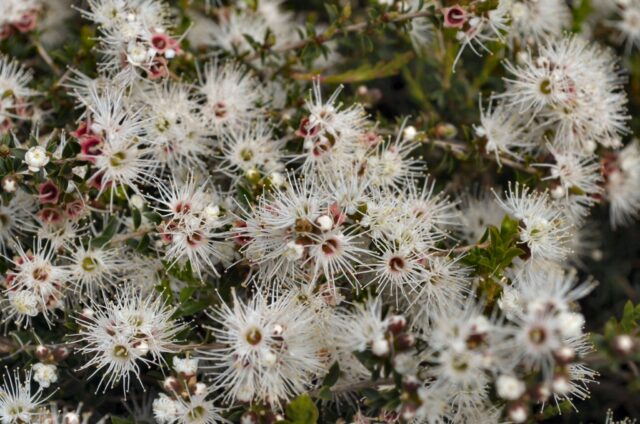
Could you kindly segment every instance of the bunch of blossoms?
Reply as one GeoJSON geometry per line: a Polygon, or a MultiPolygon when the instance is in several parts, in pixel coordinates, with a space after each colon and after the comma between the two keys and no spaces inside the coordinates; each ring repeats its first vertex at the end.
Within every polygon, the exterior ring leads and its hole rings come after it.
{"type": "Polygon", "coordinates": [[[202,45],[216,50],[220,50],[240,55],[253,51],[251,42],[264,43],[270,43],[275,49],[295,40],[296,25],[293,14],[282,8],[283,0],[267,0],[256,3],[255,5],[248,1],[241,0],[231,7],[217,14],[215,22],[202,16],[196,20],[195,34],[188,37],[198,45],[202,45]]]}
{"type": "MultiPolygon", "coordinates": [[[[621,149],[628,117],[620,72],[611,53],[575,37],[561,38],[562,29],[569,26],[566,3],[549,1],[464,1],[461,6],[394,2],[382,13],[422,14],[428,10],[443,12],[446,27],[457,28],[459,42],[476,50],[503,38],[517,58],[507,64],[506,92],[491,97],[489,109],[482,110],[468,147],[452,141],[455,132],[446,123],[422,134],[404,120],[395,126],[373,119],[363,104],[347,101],[342,85],[326,98],[319,77],[307,86],[270,75],[274,70],[250,55],[256,41],[266,39],[264,48],[284,49],[292,39],[291,18],[278,0],[216,8],[217,24],[208,45],[245,57],[248,67],[222,57],[203,65],[172,63],[183,75],[162,81],[168,60],[180,52],[178,42],[164,31],[171,26],[165,5],[153,0],[90,1],[84,15],[100,26],[99,50],[106,58],[94,79],[71,69],[61,84],[76,103],[78,120],[45,137],[17,131],[2,145],[2,193],[0,213],[3,266],[2,314],[19,362],[33,350],[37,359],[25,381],[9,376],[0,392],[0,420],[11,423],[80,422],[79,408],[73,416],[63,402],[46,408],[44,390],[60,388],[52,397],[86,396],[69,390],[69,382],[82,381],[91,402],[100,397],[99,413],[112,412],[112,393],[139,401],[139,392],[154,387],[142,415],[161,423],[298,422],[301,408],[313,423],[318,409],[309,398],[322,402],[324,421],[334,410],[355,422],[379,421],[425,423],[528,421],[546,407],[586,398],[596,374],[585,362],[591,349],[579,303],[596,285],[571,269],[578,249],[589,250],[580,233],[591,209],[601,200],[610,202],[612,225],[628,223],[639,211],[640,154],[636,143],[621,149]],[[477,150],[481,158],[540,177],[487,190],[460,192],[442,184],[440,166],[426,159],[428,143],[477,150]],[[37,347],[22,343],[21,337],[37,340],[37,347]]],[[[6,82],[27,92],[30,81],[21,68],[6,61],[6,82]]],[[[283,70],[292,64],[284,57],[276,56],[283,70]]],[[[302,44],[324,43],[322,36],[302,44]]]]}
{"type": "MultiPolygon", "coordinates": [[[[481,112],[481,123],[475,130],[487,154],[494,154],[499,162],[500,156],[523,162],[525,157],[542,158],[551,155],[555,163],[541,163],[537,165],[549,169],[549,175],[545,178],[551,181],[549,196],[562,208],[565,222],[579,228],[584,222],[591,207],[603,198],[616,198],[614,185],[606,184],[608,160],[603,161],[597,156],[615,158],[614,152],[622,147],[622,137],[628,132],[626,123],[630,118],[626,110],[627,98],[621,87],[624,80],[615,60],[609,52],[578,37],[571,37],[545,42],[535,54],[530,52],[521,57],[518,64],[506,63],[511,76],[504,79],[508,90],[495,96],[498,103],[481,112]]],[[[615,206],[617,212],[611,215],[612,224],[617,225],[636,213],[634,202],[638,195],[631,194],[622,206],[615,206]]],[[[618,173],[621,179],[629,175],[632,182],[634,171],[629,174],[618,173]]],[[[621,187],[627,181],[620,181],[621,187]]]]}
{"type": "Polygon", "coordinates": [[[99,26],[101,32],[100,41],[100,51],[104,57],[101,67],[101,71],[114,75],[119,75],[124,82],[130,82],[141,74],[152,80],[164,77],[168,74],[167,63],[181,52],[179,40],[173,37],[169,30],[172,25],[167,5],[160,1],[148,0],[90,0],[89,5],[89,10],[83,10],[82,14],[99,26]]]}
{"type": "Polygon", "coordinates": [[[571,10],[566,2],[562,0],[494,0],[490,1],[482,0],[476,0],[446,7],[441,4],[447,2],[433,2],[434,7],[442,13],[442,24],[444,28],[452,28],[456,30],[456,37],[461,46],[454,63],[454,67],[467,47],[478,55],[491,52],[488,46],[493,42],[506,43],[509,49],[518,52],[544,43],[562,36],[571,24],[571,10]]]}
{"type": "Polygon", "coordinates": [[[220,415],[221,411],[214,403],[212,392],[212,387],[198,380],[198,359],[174,356],[172,361],[174,375],[168,376],[163,383],[163,387],[166,393],[162,393],[154,400],[152,405],[153,415],[156,421],[161,424],[170,423],[214,423],[223,422],[224,418],[220,415]]]}

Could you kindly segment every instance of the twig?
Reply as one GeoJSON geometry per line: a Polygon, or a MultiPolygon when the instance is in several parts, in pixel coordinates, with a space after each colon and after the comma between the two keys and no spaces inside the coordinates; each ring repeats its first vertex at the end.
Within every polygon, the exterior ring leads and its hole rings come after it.
{"type": "Polygon", "coordinates": [[[482,249],[487,248],[490,244],[490,240],[484,241],[486,242],[470,245],[462,246],[445,251],[441,251],[433,253],[433,256],[447,256],[451,254],[463,254],[468,252],[476,248],[482,249]]]}
{"type": "MultiPolygon", "coordinates": [[[[387,385],[391,385],[395,384],[392,378],[387,378],[385,379],[370,381],[370,380],[353,383],[332,386],[328,389],[332,393],[341,393],[355,391],[367,388],[373,388],[387,385]]],[[[316,397],[320,394],[320,389],[316,389],[308,393],[312,397],[316,397]]]]}
{"type": "Polygon", "coordinates": [[[170,347],[180,350],[182,352],[196,350],[212,350],[224,348],[226,345],[219,343],[212,343],[204,344],[193,343],[189,344],[175,344],[170,347]]]}
{"type": "MultiPolygon", "coordinates": [[[[282,53],[293,50],[299,50],[313,43],[320,45],[325,43],[339,36],[347,35],[351,33],[360,32],[372,27],[387,23],[398,23],[414,19],[431,15],[433,12],[426,10],[397,15],[386,13],[382,15],[378,19],[371,21],[366,21],[348,25],[342,28],[338,28],[334,30],[328,30],[314,37],[310,37],[275,48],[274,52],[282,53]]],[[[249,61],[256,59],[260,56],[260,52],[256,52],[246,58],[249,61]]]]}
{"type": "Polygon", "coordinates": [[[53,70],[56,75],[60,75],[60,70],[58,66],[54,62],[38,39],[32,38],[32,42],[36,49],[39,55],[48,66],[53,70]]]}
{"type": "Polygon", "coordinates": [[[145,235],[152,231],[152,229],[146,228],[144,229],[140,229],[134,232],[122,234],[115,236],[111,239],[109,243],[114,244],[116,244],[120,242],[126,241],[130,239],[140,237],[145,235]]]}

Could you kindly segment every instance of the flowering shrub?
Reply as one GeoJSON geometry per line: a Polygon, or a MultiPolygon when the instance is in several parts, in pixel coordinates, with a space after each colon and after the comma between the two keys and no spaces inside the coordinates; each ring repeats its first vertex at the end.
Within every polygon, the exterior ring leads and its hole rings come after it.
{"type": "Polygon", "coordinates": [[[0,314],[3,324],[0,347],[6,369],[0,385],[1,423],[315,423],[498,423],[604,421],[640,416],[636,402],[640,385],[639,284],[640,145],[633,135],[640,130],[640,0],[428,0],[328,1],[0,0],[0,314]]]}

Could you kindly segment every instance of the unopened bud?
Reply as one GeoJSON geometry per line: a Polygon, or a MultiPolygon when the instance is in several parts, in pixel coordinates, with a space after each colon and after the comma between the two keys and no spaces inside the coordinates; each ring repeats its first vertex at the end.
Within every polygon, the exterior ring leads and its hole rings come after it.
{"type": "Polygon", "coordinates": [[[531,394],[534,400],[539,403],[542,403],[547,401],[551,394],[550,388],[549,388],[548,384],[544,383],[540,384],[534,388],[531,392],[531,394]]]}
{"type": "Polygon", "coordinates": [[[410,422],[415,418],[416,414],[416,406],[412,404],[404,404],[401,411],[401,416],[404,421],[410,422]]]}
{"type": "Polygon", "coordinates": [[[634,349],[635,345],[634,340],[631,336],[625,334],[619,335],[614,338],[612,344],[614,350],[621,355],[626,356],[632,353],[634,349]]]}
{"type": "Polygon", "coordinates": [[[59,346],[54,349],[53,354],[54,359],[57,363],[58,362],[65,360],[69,356],[70,352],[71,352],[69,348],[65,346],[59,346]]]}
{"type": "Polygon", "coordinates": [[[391,333],[396,334],[398,334],[403,331],[406,327],[407,322],[405,318],[403,316],[399,315],[395,315],[388,318],[388,329],[391,333]]]}
{"type": "Polygon", "coordinates": [[[332,229],[334,224],[333,220],[330,216],[326,215],[322,215],[316,219],[316,225],[317,223],[319,229],[324,232],[328,231],[332,229]]]}
{"type": "Polygon", "coordinates": [[[526,388],[525,383],[513,376],[507,375],[501,375],[496,382],[496,390],[499,397],[503,399],[510,400],[515,400],[521,397],[526,388]]]}
{"type": "Polygon", "coordinates": [[[84,308],[81,313],[81,318],[85,319],[89,319],[93,318],[94,314],[94,312],[92,309],[88,308],[84,308]]]}
{"type": "Polygon", "coordinates": [[[2,179],[2,188],[5,192],[10,193],[12,193],[16,191],[17,187],[17,181],[15,177],[10,175],[6,176],[2,179]]]}
{"type": "Polygon", "coordinates": [[[569,393],[571,390],[571,385],[569,380],[566,375],[562,374],[557,374],[553,379],[551,384],[553,392],[557,394],[562,395],[569,393]]]}
{"type": "Polygon", "coordinates": [[[207,392],[207,388],[206,384],[199,382],[195,384],[194,394],[197,395],[201,395],[206,393],[207,392]]]}
{"type": "Polygon", "coordinates": [[[575,350],[568,346],[565,346],[560,348],[554,352],[555,359],[561,364],[565,365],[571,362],[575,359],[575,350]]]}
{"type": "Polygon", "coordinates": [[[520,403],[516,403],[511,405],[508,409],[508,415],[509,419],[516,423],[522,423],[526,421],[528,417],[528,411],[524,404],[520,403]]]}
{"type": "Polygon", "coordinates": [[[172,376],[170,376],[165,379],[163,383],[163,386],[166,391],[172,393],[178,393],[182,390],[181,384],[178,379],[172,376]]]}
{"type": "Polygon", "coordinates": [[[372,344],[372,352],[377,356],[381,357],[385,356],[389,353],[390,349],[389,342],[385,339],[377,339],[379,340],[375,340],[372,344]]]}
{"type": "Polygon", "coordinates": [[[414,346],[415,342],[415,337],[411,334],[406,333],[402,333],[396,337],[396,342],[398,350],[405,350],[414,346]]]}
{"type": "Polygon", "coordinates": [[[144,356],[148,353],[150,348],[149,347],[148,343],[145,341],[141,341],[134,346],[134,348],[138,353],[140,356],[144,356]]]}
{"type": "Polygon", "coordinates": [[[46,361],[49,355],[50,351],[47,347],[43,345],[40,345],[36,347],[35,353],[37,358],[41,361],[46,361]]]}
{"type": "Polygon", "coordinates": [[[74,412],[69,412],[64,415],[63,420],[63,424],[80,424],[80,418],[78,414],[74,412]]]}

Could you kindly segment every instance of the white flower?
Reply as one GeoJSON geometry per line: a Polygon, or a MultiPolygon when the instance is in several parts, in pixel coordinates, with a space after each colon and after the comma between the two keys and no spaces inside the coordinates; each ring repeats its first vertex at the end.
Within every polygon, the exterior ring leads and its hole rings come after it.
{"type": "Polygon", "coordinates": [[[49,158],[46,151],[42,146],[36,146],[32,147],[26,152],[24,160],[28,167],[31,172],[37,172],[49,163],[49,158]]]}
{"type": "Polygon", "coordinates": [[[553,143],[556,148],[588,151],[594,141],[606,147],[620,147],[620,135],[627,132],[627,122],[630,118],[626,108],[627,96],[621,89],[624,79],[618,66],[611,52],[579,37],[568,37],[560,40],[550,40],[542,46],[537,57],[529,54],[519,66],[508,63],[506,68],[514,77],[505,79],[508,87],[507,91],[499,96],[504,98],[506,106],[529,117],[528,123],[538,122],[539,127],[553,132],[553,143]]]}
{"type": "Polygon", "coordinates": [[[415,138],[417,134],[417,130],[412,126],[406,126],[403,132],[403,137],[409,141],[413,141],[415,138]]]}
{"type": "Polygon", "coordinates": [[[225,387],[223,398],[227,401],[262,401],[272,404],[291,399],[308,388],[313,375],[317,375],[323,371],[317,352],[318,347],[314,319],[315,315],[292,295],[285,295],[271,301],[257,292],[250,300],[245,303],[234,297],[233,309],[225,304],[215,311],[212,317],[221,327],[211,327],[217,340],[225,346],[217,349],[201,351],[201,359],[207,363],[203,368],[211,373],[215,387],[225,387]]]}
{"type": "Polygon", "coordinates": [[[161,424],[167,424],[172,423],[176,421],[178,417],[178,412],[179,402],[170,398],[164,394],[160,394],[160,396],[154,400],[152,405],[154,418],[161,424]]]}
{"type": "Polygon", "coordinates": [[[224,134],[224,130],[232,129],[238,132],[248,129],[251,122],[264,116],[264,110],[261,104],[264,96],[261,87],[255,77],[237,65],[227,64],[210,63],[205,66],[204,72],[197,90],[202,99],[205,103],[201,109],[208,127],[218,134],[224,134]]]}
{"type": "Polygon", "coordinates": [[[34,372],[33,378],[40,386],[44,388],[48,388],[51,384],[58,381],[57,367],[53,364],[35,363],[32,368],[34,372]]]}
{"type": "Polygon", "coordinates": [[[200,388],[200,393],[191,394],[187,400],[181,398],[176,401],[176,417],[174,422],[188,424],[216,424],[224,421],[220,414],[220,409],[214,405],[214,399],[207,400],[210,394],[211,388],[205,386],[205,389],[200,388]]]}
{"type": "Polygon", "coordinates": [[[571,234],[571,225],[567,223],[562,212],[551,204],[547,193],[539,193],[531,190],[527,187],[516,183],[515,186],[509,185],[509,190],[505,192],[505,199],[496,198],[498,202],[504,210],[510,214],[512,218],[519,222],[520,240],[530,249],[531,257],[535,260],[539,259],[555,261],[562,260],[569,252],[567,244],[571,234]]]}
{"type": "Polygon", "coordinates": [[[496,161],[501,164],[500,159],[501,155],[506,155],[518,160],[522,160],[521,153],[531,149],[534,146],[526,129],[526,122],[522,121],[521,116],[514,114],[511,108],[506,107],[501,103],[493,107],[493,99],[490,99],[489,104],[486,110],[482,109],[482,105],[480,103],[480,118],[481,122],[480,126],[474,127],[477,136],[486,139],[485,149],[488,154],[495,155],[496,161]]]}
{"type": "Polygon", "coordinates": [[[111,388],[122,380],[125,393],[129,390],[131,373],[140,381],[140,365],[159,364],[164,362],[161,354],[175,352],[176,336],[185,326],[171,318],[176,310],[166,305],[162,298],[154,295],[144,297],[133,288],[126,287],[117,292],[116,301],[104,304],[94,303],[90,306],[94,313],[87,315],[82,315],[75,319],[81,327],[77,338],[84,344],[78,351],[91,357],[82,367],[83,369],[95,366],[96,368],[92,375],[101,374],[98,390],[104,383],[104,390],[111,388]]]}
{"type": "Polygon", "coordinates": [[[610,219],[611,225],[615,228],[621,226],[630,224],[640,213],[640,191],[636,189],[640,183],[640,150],[637,140],[634,140],[612,158],[605,162],[605,194],[606,198],[610,203],[610,219]]]}
{"type": "Polygon", "coordinates": [[[569,27],[571,22],[571,10],[565,2],[557,0],[540,0],[532,1],[522,0],[502,1],[505,3],[511,3],[509,13],[511,17],[511,24],[508,32],[512,47],[515,43],[528,44],[539,44],[542,42],[562,35],[563,31],[569,27]]]}
{"type": "Polygon", "coordinates": [[[52,324],[52,316],[55,310],[64,308],[63,301],[67,293],[67,284],[68,272],[66,268],[55,263],[56,252],[39,239],[34,242],[33,249],[25,252],[20,244],[16,246],[17,257],[13,260],[9,260],[13,265],[6,275],[5,283],[9,289],[8,294],[8,300],[9,308],[5,311],[5,318],[12,319],[20,326],[23,322],[27,325],[31,322],[32,317],[42,314],[48,325],[52,324]]]}
{"type": "Polygon", "coordinates": [[[496,389],[498,396],[504,399],[509,400],[516,400],[525,392],[526,388],[524,382],[511,375],[500,375],[496,381],[496,389]]]}
{"type": "Polygon", "coordinates": [[[362,352],[372,348],[375,343],[377,354],[383,355],[388,352],[389,346],[385,339],[385,335],[387,330],[387,323],[382,314],[382,303],[379,298],[375,298],[364,304],[357,304],[353,311],[345,311],[337,316],[337,320],[332,324],[336,333],[336,344],[346,351],[351,352],[357,351],[362,352]]]}
{"type": "Polygon", "coordinates": [[[37,410],[47,399],[42,392],[42,387],[39,387],[37,391],[32,392],[31,385],[31,371],[26,372],[24,383],[20,378],[20,373],[17,368],[12,372],[6,371],[3,375],[2,384],[0,387],[0,421],[4,424],[14,424],[29,423],[33,422],[37,414],[37,410]]]}
{"type": "Polygon", "coordinates": [[[219,273],[214,266],[226,257],[219,229],[227,222],[226,217],[219,213],[215,217],[215,204],[220,204],[221,200],[216,190],[205,181],[199,181],[191,173],[183,180],[172,177],[169,182],[158,186],[160,194],[159,198],[151,198],[154,202],[153,208],[163,216],[164,220],[159,232],[166,247],[164,254],[166,260],[172,265],[176,263],[183,265],[188,261],[193,270],[199,275],[219,273]]]}
{"type": "Polygon", "coordinates": [[[190,358],[182,358],[175,356],[172,361],[173,367],[176,372],[184,374],[190,376],[195,375],[198,369],[198,359],[190,358]]]}

